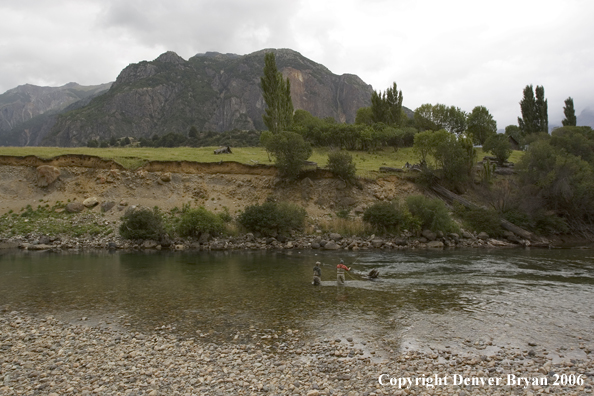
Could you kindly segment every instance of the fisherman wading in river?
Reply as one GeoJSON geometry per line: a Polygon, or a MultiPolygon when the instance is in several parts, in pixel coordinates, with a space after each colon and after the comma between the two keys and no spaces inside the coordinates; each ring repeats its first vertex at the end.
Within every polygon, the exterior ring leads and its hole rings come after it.
{"type": "Polygon", "coordinates": [[[342,287],[345,283],[345,274],[344,270],[349,271],[352,269],[350,268],[345,265],[343,260],[341,259],[339,264],[337,266],[337,285],[342,287]]]}

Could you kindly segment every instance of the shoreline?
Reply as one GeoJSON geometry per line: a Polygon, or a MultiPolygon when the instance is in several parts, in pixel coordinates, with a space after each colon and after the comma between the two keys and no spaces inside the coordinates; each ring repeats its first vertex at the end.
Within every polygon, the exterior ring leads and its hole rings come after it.
{"type": "Polygon", "coordinates": [[[0,310],[0,391],[6,395],[29,394],[68,395],[230,395],[346,395],[421,395],[431,391],[443,395],[502,395],[514,392],[530,395],[546,393],[569,395],[591,394],[594,377],[594,353],[584,345],[580,347],[585,353],[586,359],[553,363],[546,349],[528,345],[524,348],[503,347],[487,355],[484,350],[462,355],[446,349],[435,349],[429,352],[393,351],[380,340],[355,341],[348,336],[304,341],[304,335],[290,329],[272,334],[255,329],[252,343],[226,342],[216,343],[164,333],[143,334],[126,330],[65,322],[50,316],[35,316],[15,311],[9,312],[0,310]],[[580,379],[581,385],[569,385],[566,378],[580,379]],[[380,358],[371,358],[365,350],[369,351],[380,358]],[[519,382],[509,383],[510,375],[519,382]],[[559,381],[562,375],[566,380],[563,386],[559,381]]]}
{"type": "MultiPolygon", "coordinates": [[[[556,248],[548,243],[535,243],[514,238],[514,242],[507,240],[491,238],[481,238],[467,232],[462,238],[456,234],[430,239],[410,235],[398,237],[390,236],[349,237],[334,233],[319,233],[315,235],[302,235],[289,238],[256,237],[251,233],[233,237],[215,237],[208,240],[191,240],[177,239],[160,242],[152,240],[133,241],[117,237],[96,237],[90,236],[76,237],[64,235],[52,236],[34,233],[0,238],[0,250],[18,249],[22,250],[59,252],[64,251],[99,250],[119,250],[128,251],[151,250],[192,251],[234,251],[257,250],[322,250],[326,251],[341,250],[357,251],[374,250],[405,250],[477,248],[489,249],[498,248],[556,248]]],[[[578,244],[577,248],[584,248],[583,244],[578,244]]],[[[584,239],[584,246],[589,243],[584,239]]]]}

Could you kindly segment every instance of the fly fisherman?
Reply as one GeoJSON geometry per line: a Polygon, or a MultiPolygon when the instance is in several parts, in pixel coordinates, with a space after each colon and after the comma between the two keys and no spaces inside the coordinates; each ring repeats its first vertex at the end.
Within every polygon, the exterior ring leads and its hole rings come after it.
{"type": "Polygon", "coordinates": [[[321,284],[321,270],[320,265],[322,264],[318,261],[315,265],[313,269],[313,285],[317,286],[321,284]]]}
{"type": "Polygon", "coordinates": [[[341,259],[339,264],[337,266],[337,285],[342,287],[345,283],[345,279],[344,270],[349,271],[352,269],[350,268],[345,265],[343,260],[341,259]]]}

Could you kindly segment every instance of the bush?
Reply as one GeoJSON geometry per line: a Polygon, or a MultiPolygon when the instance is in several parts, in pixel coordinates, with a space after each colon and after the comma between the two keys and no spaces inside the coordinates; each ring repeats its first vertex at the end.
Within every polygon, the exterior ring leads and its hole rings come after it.
{"type": "Polygon", "coordinates": [[[238,222],[249,231],[262,233],[263,235],[274,236],[296,230],[301,230],[304,224],[306,213],[305,209],[294,204],[286,203],[279,203],[268,201],[261,205],[255,205],[246,207],[244,212],[238,217],[238,222]]]}
{"type": "Polygon", "coordinates": [[[275,163],[279,170],[282,176],[291,179],[296,179],[301,171],[305,161],[312,155],[312,149],[310,143],[304,141],[303,137],[299,134],[294,132],[279,132],[263,142],[267,151],[271,153],[275,159],[275,163]]]}
{"type": "Polygon", "coordinates": [[[416,223],[410,213],[405,206],[392,202],[377,202],[366,209],[363,215],[363,220],[379,230],[384,231],[393,231],[398,232],[402,229],[407,228],[415,228],[416,223]]]}
{"type": "Polygon", "coordinates": [[[428,198],[421,195],[417,195],[415,196],[409,196],[406,200],[408,209],[412,215],[417,218],[422,229],[429,229],[434,232],[438,231],[447,232],[454,232],[458,230],[458,227],[452,219],[446,206],[441,200],[428,198]]]}
{"type": "Polygon", "coordinates": [[[144,239],[159,240],[165,234],[162,217],[157,207],[152,210],[145,208],[138,209],[123,217],[123,221],[119,230],[122,237],[126,239],[144,239]]]}
{"type": "Polygon", "coordinates": [[[457,205],[455,211],[456,215],[460,217],[465,225],[467,227],[473,231],[480,232],[486,232],[489,236],[494,237],[501,236],[503,231],[500,225],[500,219],[498,214],[496,211],[483,208],[467,209],[460,205],[457,205]]]}
{"type": "Polygon", "coordinates": [[[507,161],[512,151],[508,136],[504,134],[497,134],[489,137],[485,142],[482,149],[486,152],[489,152],[495,156],[500,165],[507,161]]]}
{"type": "Polygon", "coordinates": [[[177,228],[177,233],[183,237],[188,237],[197,238],[202,234],[207,232],[214,235],[220,233],[224,230],[224,223],[221,217],[207,210],[203,207],[192,209],[186,207],[182,212],[177,228]]]}
{"type": "Polygon", "coordinates": [[[328,167],[331,172],[336,176],[348,183],[354,183],[356,176],[356,168],[355,163],[353,163],[352,155],[346,151],[333,151],[328,154],[328,167]]]}

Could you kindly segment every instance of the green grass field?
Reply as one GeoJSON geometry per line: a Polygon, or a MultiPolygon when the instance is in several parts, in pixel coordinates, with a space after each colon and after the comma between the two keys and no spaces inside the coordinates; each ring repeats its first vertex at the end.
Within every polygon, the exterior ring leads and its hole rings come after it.
{"type": "MultiPolygon", "coordinates": [[[[264,149],[260,147],[254,147],[232,148],[233,154],[229,155],[215,155],[213,151],[219,147],[210,147],[192,148],[188,147],[168,148],[99,148],[77,147],[68,148],[56,147],[0,147],[0,155],[22,156],[33,155],[43,158],[50,158],[65,154],[81,154],[92,155],[107,159],[111,159],[130,169],[136,168],[151,160],[168,161],[186,161],[207,162],[232,161],[248,164],[271,164],[264,149]]],[[[402,167],[408,162],[412,164],[419,162],[411,148],[402,148],[395,151],[390,147],[376,153],[371,153],[360,151],[351,152],[357,168],[357,174],[361,176],[371,176],[378,172],[380,166],[402,167]]],[[[309,160],[315,162],[321,167],[326,167],[329,149],[317,148],[309,160]]],[[[522,155],[522,151],[513,151],[509,160],[514,163],[518,162],[522,155]]],[[[477,159],[481,160],[484,155],[482,148],[477,148],[477,159]]]]}

